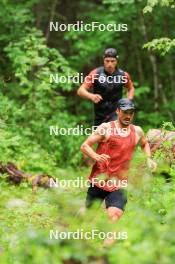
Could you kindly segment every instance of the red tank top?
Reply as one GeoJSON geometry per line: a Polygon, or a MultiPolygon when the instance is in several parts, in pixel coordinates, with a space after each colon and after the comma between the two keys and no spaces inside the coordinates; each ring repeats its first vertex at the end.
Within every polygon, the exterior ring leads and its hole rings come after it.
{"type": "Polygon", "coordinates": [[[96,162],[93,167],[89,179],[92,182],[98,187],[107,191],[113,191],[121,188],[121,183],[125,182],[127,185],[127,173],[129,168],[129,164],[136,145],[136,137],[134,125],[130,125],[130,134],[125,137],[123,137],[118,134],[114,133],[116,128],[115,125],[115,121],[108,123],[111,127],[110,137],[104,142],[100,142],[97,148],[96,153],[101,154],[106,154],[110,156],[110,160],[101,164],[96,162]],[[119,180],[120,185],[115,184],[111,184],[113,179],[119,180]],[[105,180],[103,179],[100,184],[98,182],[101,175],[105,176],[105,180]],[[110,179],[110,184],[108,183],[110,179]]]}

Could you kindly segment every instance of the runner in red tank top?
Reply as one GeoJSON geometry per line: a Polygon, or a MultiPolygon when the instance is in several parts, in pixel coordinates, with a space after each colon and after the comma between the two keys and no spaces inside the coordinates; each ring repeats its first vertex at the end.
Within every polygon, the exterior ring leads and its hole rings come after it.
{"type": "Polygon", "coordinates": [[[126,130],[122,130],[116,127],[116,123],[117,122],[114,121],[101,125],[96,132],[100,134],[100,129],[102,133],[105,131],[109,134],[106,142],[100,142],[96,151],[96,153],[100,155],[103,154],[109,155],[111,157],[107,161],[102,164],[96,162],[92,170],[91,174],[89,178],[91,182],[92,182],[98,187],[110,192],[120,188],[120,185],[123,183],[126,187],[127,179],[127,172],[129,168],[129,162],[132,158],[132,155],[134,151],[136,143],[136,134],[135,129],[133,125],[130,126],[130,132],[128,135],[126,130]],[[98,175],[104,173],[107,177],[106,181],[104,186],[103,180],[98,182],[98,175]],[[119,181],[118,185],[115,179],[116,177],[119,181]]]}
{"type": "Polygon", "coordinates": [[[148,166],[154,170],[156,167],[156,163],[151,158],[151,153],[149,145],[144,135],[142,128],[131,124],[134,116],[134,105],[132,101],[128,99],[120,99],[118,103],[117,115],[118,117],[117,121],[113,121],[108,123],[102,123],[92,135],[88,137],[81,147],[81,151],[95,161],[95,163],[93,167],[89,178],[91,182],[91,185],[87,191],[86,206],[89,207],[97,200],[105,201],[108,215],[113,222],[115,222],[122,216],[127,200],[126,195],[122,187],[126,187],[127,183],[129,164],[132,158],[134,152],[135,146],[139,143],[142,149],[148,158],[148,166]],[[92,145],[99,143],[96,151],[93,150],[92,145]]]}

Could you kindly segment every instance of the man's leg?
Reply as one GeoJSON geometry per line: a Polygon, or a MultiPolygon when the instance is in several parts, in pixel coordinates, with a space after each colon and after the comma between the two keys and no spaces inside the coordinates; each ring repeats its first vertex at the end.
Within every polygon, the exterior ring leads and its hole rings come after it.
{"type": "MultiPolygon", "coordinates": [[[[127,202],[127,198],[126,195],[123,190],[118,190],[113,192],[112,192],[107,196],[105,200],[107,211],[107,213],[109,217],[111,222],[114,224],[118,221],[123,214],[124,210],[124,208],[127,202]]],[[[117,231],[113,231],[113,238],[107,239],[104,241],[104,245],[108,246],[113,244],[115,242],[116,232],[117,231]]]]}
{"type": "Polygon", "coordinates": [[[117,120],[117,116],[116,111],[113,112],[107,115],[100,118],[98,117],[95,118],[94,122],[94,126],[98,126],[103,123],[106,122],[104,123],[117,120]]]}
{"type": "Polygon", "coordinates": [[[95,118],[93,124],[94,127],[97,127],[106,121],[105,120],[104,118],[95,118]]]}
{"type": "Polygon", "coordinates": [[[117,120],[117,116],[116,111],[114,112],[109,115],[108,122],[117,120]]]}
{"type": "Polygon", "coordinates": [[[117,190],[115,191],[110,193],[105,199],[106,206],[108,215],[112,222],[116,222],[122,215],[124,210],[124,208],[127,202],[127,198],[124,190],[117,190]]]}
{"type": "Polygon", "coordinates": [[[96,201],[104,202],[103,201],[107,195],[109,193],[107,192],[102,189],[101,189],[94,185],[93,187],[92,184],[91,184],[87,192],[86,201],[86,208],[90,208],[96,201]]]}
{"type": "Polygon", "coordinates": [[[123,214],[123,210],[120,209],[112,206],[107,209],[107,213],[110,219],[113,223],[116,223],[122,215],[123,214]]]}
{"type": "Polygon", "coordinates": [[[84,214],[86,210],[87,209],[91,208],[95,202],[100,201],[98,202],[103,202],[108,193],[108,192],[105,191],[101,189],[96,186],[92,186],[92,184],[90,184],[90,187],[89,187],[87,192],[85,206],[81,207],[79,211],[78,210],[78,214],[83,215],[84,215],[84,214]]]}

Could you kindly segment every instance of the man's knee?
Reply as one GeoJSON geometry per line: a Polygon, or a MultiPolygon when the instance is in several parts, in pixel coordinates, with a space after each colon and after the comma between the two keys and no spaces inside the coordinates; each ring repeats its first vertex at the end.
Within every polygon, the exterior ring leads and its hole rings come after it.
{"type": "Polygon", "coordinates": [[[109,207],[107,210],[108,215],[112,222],[117,222],[122,215],[123,214],[123,210],[120,209],[116,207],[109,207]]]}

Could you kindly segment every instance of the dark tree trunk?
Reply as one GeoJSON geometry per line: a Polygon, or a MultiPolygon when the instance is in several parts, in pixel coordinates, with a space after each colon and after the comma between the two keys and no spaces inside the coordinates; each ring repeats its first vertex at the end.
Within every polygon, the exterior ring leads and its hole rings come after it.
{"type": "Polygon", "coordinates": [[[50,16],[48,25],[45,36],[48,43],[50,34],[49,25],[50,21],[53,21],[55,14],[57,3],[58,0],[54,0],[51,7],[50,16]]]}

